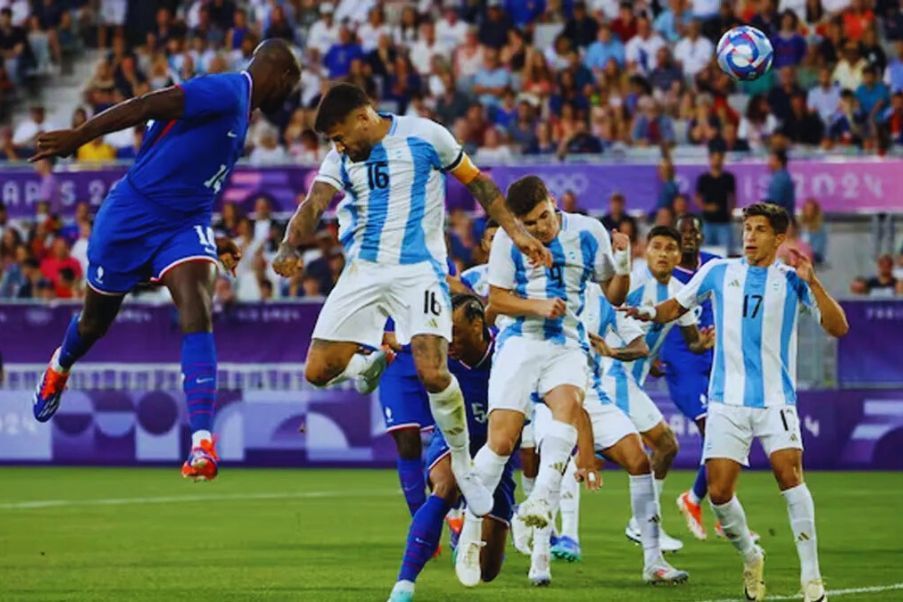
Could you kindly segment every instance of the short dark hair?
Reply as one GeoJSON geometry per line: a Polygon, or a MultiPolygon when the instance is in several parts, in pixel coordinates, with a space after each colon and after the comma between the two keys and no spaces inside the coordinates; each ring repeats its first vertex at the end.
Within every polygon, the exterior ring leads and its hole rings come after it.
{"type": "Polygon", "coordinates": [[[354,110],[371,104],[370,99],[362,89],[352,84],[346,83],[339,83],[330,88],[322,98],[318,106],[314,127],[317,132],[325,134],[332,128],[343,121],[354,110]]]}
{"type": "Polygon", "coordinates": [[[772,203],[760,202],[746,207],[743,211],[743,221],[754,216],[761,216],[766,218],[776,234],[786,234],[790,223],[790,218],[786,210],[782,207],[772,203]]]}
{"type": "Polygon", "coordinates": [[[673,239],[679,246],[681,243],[681,236],[675,228],[671,226],[657,225],[650,230],[647,236],[647,242],[651,242],[654,237],[667,237],[673,239]]]}
{"type": "Polygon", "coordinates": [[[506,203],[509,209],[517,216],[524,216],[536,207],[536,206],[549,198],[549,192],[542,179],[534,175],[530,175],[517,180],[509,186],[507,193],[506,203]]]}
{"type": "Polygon", "coordinates": [[[788,158],[786,150],[782,149],[773,150],[771,154],[775,156],[781,165],[785,168],[788,162],[788,158]]]}
{"type": "Polygon", "coordinates": [[[468,293],[459,293],[452,296],[452,308],[453,312],[460,308],[464,308],[465,314],[469,322],[479,318],[483,325],[483,335],[487,340],[490,336],[489,328],[486,320],[484,303],[477,295],[468,293]]]}

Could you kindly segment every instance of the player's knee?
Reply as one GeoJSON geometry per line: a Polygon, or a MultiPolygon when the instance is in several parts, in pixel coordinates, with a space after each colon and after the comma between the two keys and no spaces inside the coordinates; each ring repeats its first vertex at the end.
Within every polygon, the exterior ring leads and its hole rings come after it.
{"type": "Polygon", "coordinates": [[[432,489],[432,494],[452,504],[456,501],[458,496],[457,487],[452,478],[446,478],[434,479],[431,475],[432,489]]]}
{"type": "Polygon", "coordinates": [[[308,362],[305,368],[305,379],[311,384],[317,387],[325,387],[332,379],[335,375],[331,373],[330,367],[324,364],[319,364],[315,362],[308,361],[308,362]]]}
{"type": "Polygon", "coordinates": [[[428,392],[433,393],[439,393],[447,389],[451,382],[451,377],[450,373],[445,365],[435,366],[424,366],[418,365],[417,368],[418,377],[428,392]]]}
{"type": "Polygon", "coordinates": [[[733,487],[729,483],[710,482],[708,485],[708,493],[712,504],[721,505],[730,502],[734,495],[733,487]]]}
{"type": "Polygon", "coordinates": [[[628,455],[625,459],[623,468],[632,476],[637,476],[649,474],[652,471],[648,456],[640,450],[638,452],[628,455]]]}
{"type": "Polygon", "coordinates": [[[798,486],[803,482],[802,473],[796,466],[788,465],[789,466],[776,467],[774,470],[775,477],[781,491],[783,491],[798,486]]]}
{"type": "Polygon", "coordinates": [[[659,444],[659,452],[664,459],[669,462],[673,461],[679,450],[679,445],[675,435],[670,429],[667,429],[663,436],[661,438],[659,444]]]}
{"type": "Polygon", "coordinates": [[[505,457],[510,457],[514,452],[517,441],[515,437],[512,437],[507,434],[501,434],[503,435],[493,437],[489,443],[489,448],[497,455],[505,457]]]}

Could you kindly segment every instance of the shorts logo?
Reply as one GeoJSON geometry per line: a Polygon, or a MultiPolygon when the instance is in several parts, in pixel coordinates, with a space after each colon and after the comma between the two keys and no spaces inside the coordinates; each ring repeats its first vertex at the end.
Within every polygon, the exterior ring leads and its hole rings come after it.
{"type": "Polygon", "coordinates": [[[96,272],[96,279],[98,283],[102,283],[103,281],[104,271],[102,267],[98,265],[96,272]]]}

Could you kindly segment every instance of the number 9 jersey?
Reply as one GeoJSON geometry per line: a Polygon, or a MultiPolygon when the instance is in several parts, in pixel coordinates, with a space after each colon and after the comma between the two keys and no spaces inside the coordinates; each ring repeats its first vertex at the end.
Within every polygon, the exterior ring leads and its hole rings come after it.
{"type": "Polygon", "coordinates": [[[170,268],[187,261],[217,261],[216,247],[210,225],[214,202],[229,172],[242,153],[251,110],[252,80],[247,72],[199,77],[183,84],[184,104],[182,117],[170,121],[149,123],[135,163],[109,193],[97,215],[88,248],[88,284],[98,292],[117,295],[127,293],[137,284],[146,280],[159,281],[170,268]]]}

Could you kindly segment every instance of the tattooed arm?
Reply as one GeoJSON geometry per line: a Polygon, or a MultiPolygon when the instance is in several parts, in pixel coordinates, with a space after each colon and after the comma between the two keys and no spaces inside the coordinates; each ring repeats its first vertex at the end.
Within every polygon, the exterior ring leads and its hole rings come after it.
{"type": "Polygon", "coordinates": [[[321,181],[315,181],[305,199],[296,210],[288,225],[277,255],[273,261],[273,269],[283,277],[290,277],[298,273],[303,267],[300,254],[297,249],[303,242],[313,234],[321,216],[337,192],[336,188],[331,185],[321,181]]]}

